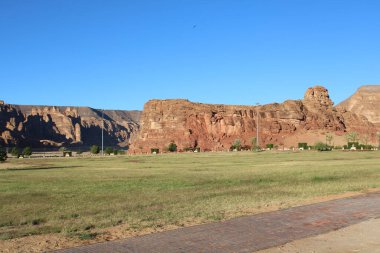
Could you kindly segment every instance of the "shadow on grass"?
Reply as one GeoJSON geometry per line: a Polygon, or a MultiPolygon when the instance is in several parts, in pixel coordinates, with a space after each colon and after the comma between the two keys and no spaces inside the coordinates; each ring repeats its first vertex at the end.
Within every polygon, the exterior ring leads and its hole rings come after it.
{"type": "Polygon", "coordinates": [[[60,169],[76,168],[85,167],[83,166],[48,166],[44,167],[39,167],[21,168],[8,168],[5,170],[12,171],[25,171],[42,170],[60,169]]]}

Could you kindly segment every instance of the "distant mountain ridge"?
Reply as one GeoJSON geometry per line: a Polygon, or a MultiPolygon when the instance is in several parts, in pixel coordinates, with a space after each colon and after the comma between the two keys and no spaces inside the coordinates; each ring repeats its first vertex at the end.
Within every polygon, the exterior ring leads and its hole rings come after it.
{"type": "Polygon", "coordinates": [[[354,113],[365,116],[368,120],[378,126],[380,131],[380,85],[366,85],[359,88],[354,94],[344,101],[337,105],[337,108],[341,108],[354,113]]]}
{"type": "MultiPolygon", "coordinates": [[[[58,146],[89,146],[95,144],[100,145],[101,141],[102,117],[102,111],[100,110],[88,107],[62,106],[28,105],[15,105],[2,102],[0,105],[0,144],[4,146],[31,146],[35,147],[58,146]]],[[[104,143],[108,146],[127,146],[132,135],[138,131],[141,111],[111,110],[104,110],[104,143]]]]}
{"type": "MultiPolygon", "coordinates": [[[[307,90],[302,100],[288,100],[282,103],[276,103],[259,106],[216,105],[196,103],[183,99],[151,100],[146,103],[143,111],[109,110],[104,110],[104,145],[109,146],[116,146],[125,147],[131,145],[131,152],[138,153],[149,153],[151,148],[158,148],[162,150],[173,140],[178,146],[179,150],[189,148],[200,147],[204,150],[227,150],[235,139],[240,139],[243,145],[251,145],[251,139],[256,136],[257,122],[257,114],[259,114],[260,145],[264,146],[269,143],[284,147],[296,146],[300,142],[307,142],[312,145],[317,141],[324,141],[327,133],[332,134],[336,145],[346,144],[345,134],[351,131],[355,131],[371,143],[377,144],[376,132],[380,131],[380,85],[367,85],[359,88],[356,93],[336,106],[333,105],[326,88],[318,85],[307,90]]],[[[0,101],[0,146],[30,146],[35,147],[84,146],[101,145],[102,115],[102,110],[96,109],[90,107],[17,105],[9,104],[0,101]]]]}

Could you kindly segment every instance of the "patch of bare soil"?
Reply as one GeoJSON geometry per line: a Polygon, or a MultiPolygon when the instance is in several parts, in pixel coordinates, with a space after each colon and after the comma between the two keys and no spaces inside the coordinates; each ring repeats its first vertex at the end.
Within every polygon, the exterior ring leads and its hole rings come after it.
{"type": "MultiPolygon", "coordinates": [[[[77,238],[69,237],[59,234],[36,235],[25,237],[8,240],[0,240],[0,253],[27,253],[42,252],[65,248],[67,248],[100,242],[122,239],[154,233],[176,229],[182,227],[188,227],[205,223],[202,219],[185,221],[177,225],[163,226],[154,228],[150,228],[140,231],[133,231],[127,224],[123,224],[105,229],[97,229],[90,232],[99,234],[94,239],[82,240],[77,238]]],[[[283,206],[272,206],[268,205],[259,209],[242,210],[236,213],[226,214],[226,219],[244,215],[250,215],[265,212],[278,210],[285,207],[283,206]]],[[[361,195],[363,192],[349,192],[337,195],[333,195],[311,199],[302,203],[303,205],[327,201],[337,199],[361,195]]],[[[324,251],[269,251],[264,253],[313,252],[326,252],[324,251]]],[[[364,193],[370,192],[379,191],[380,189],[371,189],[364,192],[364,193]]],[[[380,237],[380,229],[377,233],[379,239],[380,237]]],[[[376,251],[367,251],[370,252],[378,252],[376,251]]],[[[334,253],[338,251],[330,251],[334,253]]],[[[348,253],[352,251],[344,251],[348,253]]]]}
{"type": "Polygon", "coordinates": [[[380,219],[373,219],[361,223],[344,228],[339,230],[309,238],[294,241],[281,246],[259,251],[256,253],[355,253],[380,253],[380,219]]]}

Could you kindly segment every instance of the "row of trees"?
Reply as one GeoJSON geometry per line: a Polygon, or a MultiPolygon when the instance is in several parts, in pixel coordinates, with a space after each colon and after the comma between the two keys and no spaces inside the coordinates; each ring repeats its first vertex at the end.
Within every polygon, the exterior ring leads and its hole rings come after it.
{"type": "MultiPolygon", "coordinates": [[[[106,147],[104,151],[105,154],[109,155],[113,154],[115,155],[122,154],[126,153],[122,150],[115,149],[111,147],[106,147]]],[[[99,154],[100,152],[100,147],[96,145],[92,145],[94,146],[91,146],[90,151],[92,154],[99,154]]]]}
{"type": "Polygon", "coordinates": [[[25,147],[22,151],[22,153],[19,148],[15,147],[13,147],[10,152],[12,155],[13,156],[17,157],[17,158],[21,156],[27,157],[32,155],[32,149],[29,147],[25,147]]]}
{"type": "MultiPolygon", "coordinates": [[[[14,147],[10,150],[10,154],[13,156],[17,157],[17,158],[21,156],[23,157],[27,157],[32,155],[32,149],[29,147],[24,148],[21,153],[20,148],[14,147]]],[[[8,157],[6,150],[2,148],[0,148],[0,162],[5,162],[8,157]]]]}

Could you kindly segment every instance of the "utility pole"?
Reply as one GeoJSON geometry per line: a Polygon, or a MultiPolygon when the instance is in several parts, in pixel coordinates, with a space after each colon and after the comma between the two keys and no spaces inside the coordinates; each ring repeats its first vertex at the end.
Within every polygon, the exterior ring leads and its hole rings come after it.
{"type": "Polygon", "coordinates": [[[259,149],[259,111],[258,106],[260,106],[260,104],[258,103],[256,103],[257,109],[256,107],[257,115],[257,124],[256,129],[257,127],[256,136],[256,149],[259,149]]]}
{"type": "Polygon", "coordinates": [[[102,128],[101,137],[102,141],[102,145],[101,152],[103,157],[104,155],[104,137],[103,133],[104,127],[104,109],[102,109],[102,128]]]}

